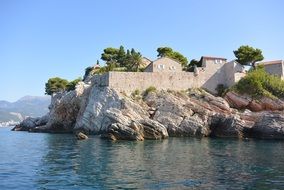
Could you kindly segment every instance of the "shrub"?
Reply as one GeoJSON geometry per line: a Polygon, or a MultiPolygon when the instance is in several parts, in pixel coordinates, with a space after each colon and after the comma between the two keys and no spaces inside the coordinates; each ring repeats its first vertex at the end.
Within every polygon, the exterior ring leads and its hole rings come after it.
{"type": "Polygon", "coordinates": [[[92,67],[88,67],[85,69],[85,73],[83,79],[84,81],[90,73],[91,75],[91,71],[92,72],[94,68],[92,67]]]}
{"type": "Polygon", "coordinates": [[[45,85],[45,94],[49,95],[53,95],[51,94],[61,92],[65,91],[68,83],[69,82],[65,79],[64,79],[57,77],[53,77],[55,78],[50,78],[45,85]]]}
{"type": "Polygon", "coordinates": [[[149,86],[151,87],[148,87],[145,91],[144,95],[146,96],[147,95],[151,92],[155,92],[157,89],[153,86],[149,86]]]}
{"type": "Polygon", "coordinates": [[[228,86],[227,88],[224,84],[218,84],[215,90],[217,91],[217,95],[222,97],[227,91],[228,90],[228,86]]]}
{"type": "Polygon", "coordinates": [[[276,76],[272,75],[271,75],[266,72],[263,67],[259,67],[254,70],[251,71],[235,85],[232,89],[240,93],[244,94],[248,94],[252,96],[253,97],[258,98],[264,96],[271,97],[271,98],[275,97],[280,98],[284,98],[284,81],[280,80],[282,79],[276,76]]]}
{"type": "Polygon", "coordinates": [[[81,77],[78,78],[72,81],[67,84],[66,89],[68,91],[75,90],[75,88],[78,83],[78,82],[82,81],[81,77]]]}
{"type": "Polygon", "coordinates": [[[137,89],[132,93],[132,97],[133,95],[134,97],[140,95],[140,91],[137,89]]]}

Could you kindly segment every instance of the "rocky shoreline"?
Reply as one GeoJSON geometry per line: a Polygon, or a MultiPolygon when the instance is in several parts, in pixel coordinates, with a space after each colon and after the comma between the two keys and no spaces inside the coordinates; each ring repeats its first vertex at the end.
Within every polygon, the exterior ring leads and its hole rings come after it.
{"type": "Polygon", "coordinates": [[[281,100],[275,100],[255,101],[254,105],[258,105],[253,108],[251,99],[242,97],[235,93],[229,93],[223,98],[214,96],[201,89],[193,89],[186,91],[179,92],[169,91],[156,91],[145,94],[140,94],[126,95],[126,94],[107,87],[98,87],[80,82],[74,91],[53,96],[49,113],[41,118],[28,118],[15,127],[13,130],[18,131],[43,132],[56,133],[73,133],[77,134],[81,132],[88,135],[99,135],[103,138],[114,140],[131,140],[158,139],[164,139],[172,136],[177,137],[201,137],[246,138],[279,139],[284,139],[284,117],[283,113],[284,105],[281,100]]]}

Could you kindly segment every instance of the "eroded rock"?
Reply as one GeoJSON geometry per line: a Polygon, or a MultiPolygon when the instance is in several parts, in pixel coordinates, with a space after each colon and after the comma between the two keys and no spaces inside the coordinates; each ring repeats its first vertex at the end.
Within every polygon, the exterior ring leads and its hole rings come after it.
{"type": "Polygon", "coordinates": [[[220,137],[245,138],[247,137],[264,138],[282,138],[284,120],[281,112],[271,111],[260,111],[263,109],[281,109],[283,105],[279,102],[266,99],[261,102],[255,102],[248,97],[241,97],[234,93],[230,93],[226,96],[229,103],[223,98],[213,96],[205,91],[200,89],[194,89],[187,91],[180,92],[166,91],[158,91],[149,93],[142,98],[132,98],[111,88],[92,86],[83,83],[79,83],[74,91],[67,93],[59,94],[53,97],[50,107],[50,113],[44,117],[35,119],[31,118],[27,119],[13,130],[24,130],[36,132],[59,132],[72,133],[82,132],[85,134],[97,134],[104,138],[112,140],[130,140],[141,141],[147,139],[164,139],[169,136],[200,137],[205,137],[209,136],[220,137]],[[232,108],[229,105],[247,110],[242,111],[232,108]],[[259,112],[252,112],[252,106],[259,112]]]}

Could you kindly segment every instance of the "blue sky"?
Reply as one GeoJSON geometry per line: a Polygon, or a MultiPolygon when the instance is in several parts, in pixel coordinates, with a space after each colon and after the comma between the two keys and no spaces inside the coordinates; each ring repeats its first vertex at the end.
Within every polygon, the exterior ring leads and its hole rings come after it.
{"type": "Polygon", "coordinates": [[[1,90],[0,99],[13,101],[25,95],[43,95],[45,82],[50,78],[57,76],[71,80],[83,75],[86,67],[94,64],[99,59],[103,49],[107,47],[118,47],[123,44],[126,48],[135,48],[145,56],[155,60],[157,54],[156,49],[161,46],[169,46],[185,55],[189,59],[199,59],[201,55],[220,56],[230,59],[234,58],[232,51],[236,49],[241,45],[250,45],[262,49],[266,60],[277,59],[284,59],[284,17],[283,13],[284,1],[280,0],[147,0],[140,1],[126,0],[19,0],[0,0],[0,84],[1,90]]]}

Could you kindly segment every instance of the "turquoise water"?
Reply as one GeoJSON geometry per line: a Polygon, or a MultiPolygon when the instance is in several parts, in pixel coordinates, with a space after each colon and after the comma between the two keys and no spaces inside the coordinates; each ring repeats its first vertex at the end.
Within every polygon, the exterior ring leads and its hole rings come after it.
{"type": "Polygon", "coordinates": [[[132,142],[126,141],[111,142],[94,137],[84,141],[77,141],[73,135],[61,134],[50,134],[19,132],[13,132],[8,128],[0,128],[0,189],[119,189],[245,189],[284,189],[284,141],[266,141],[256,140],[244,141],[229,139],[217,139],[171,138],[167,140],[159,141],[132,142]]]}

